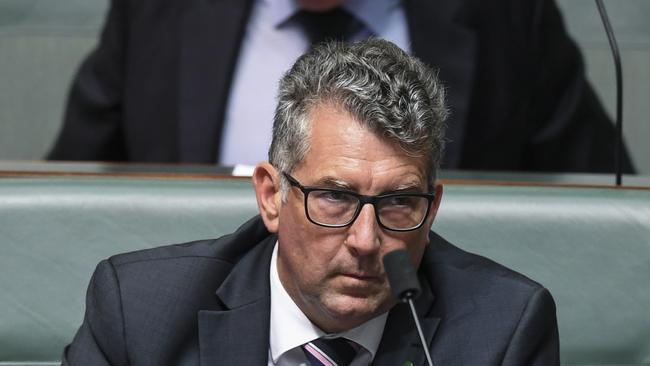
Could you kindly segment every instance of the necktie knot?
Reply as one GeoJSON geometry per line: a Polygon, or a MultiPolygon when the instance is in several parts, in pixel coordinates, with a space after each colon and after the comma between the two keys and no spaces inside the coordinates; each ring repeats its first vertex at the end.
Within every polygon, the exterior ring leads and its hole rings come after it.
{"type": "Polygon", "coordinates": [[[344,338],[333,338],[329,339],[319,338],[302,346],[304,352],[311,366],[348,366],[354,358],[357,352],[352,343],[344,338]]]}
{"type": "Polygon", "coordinates": [[[361,30],[363,26],[361,22],[357,20],[354,16],[340,6],[333,9],[323,12],[313,12],[302,10],[295,15],[295,19],[301,24],[311,43],[313,45],[329,40],[345,41],[357,32],[361,30]]]}

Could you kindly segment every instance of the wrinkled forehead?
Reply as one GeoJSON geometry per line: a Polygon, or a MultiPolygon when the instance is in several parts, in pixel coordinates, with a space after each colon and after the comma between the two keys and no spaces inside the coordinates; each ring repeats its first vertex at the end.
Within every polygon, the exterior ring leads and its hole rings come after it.
{"type": "Polygon", "coordinates": [[[417,182],[424,188],[430,185],[428,174],[428,160],[426,156],[417,156],[403,148],[400,143],[372,125],[361,121],[343,108],[330,104],[322,104],[312,109],[308,116],[309,122],[306,131],[307,149],[301,163],[296,168],[304,167],[316,179],[327,176],[344,178],[348,176],[362,174],[373,175],[365,178],[383,177],[383,180],[417,182]]]}

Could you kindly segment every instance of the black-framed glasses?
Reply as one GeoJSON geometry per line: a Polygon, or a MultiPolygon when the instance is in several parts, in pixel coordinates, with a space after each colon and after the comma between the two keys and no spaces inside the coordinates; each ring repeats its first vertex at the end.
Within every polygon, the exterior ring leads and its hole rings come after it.
{"type": "Polygon", "coordinates": [[[305,213],[309,221],[320,226],[335,228],[349,226],[356,220],[365,204],[373,205],[376,218],[380,226],[388,230],[402,232],[416,230],[422,226],[429,212],[431,204],[435,197],[435,193],[394,193],[375,196],[365,196],[346,190],[304,186],[287,173],[283,172],[284,177],[288,180],[291,186],[300,189],[304,196],[305,213]]]}

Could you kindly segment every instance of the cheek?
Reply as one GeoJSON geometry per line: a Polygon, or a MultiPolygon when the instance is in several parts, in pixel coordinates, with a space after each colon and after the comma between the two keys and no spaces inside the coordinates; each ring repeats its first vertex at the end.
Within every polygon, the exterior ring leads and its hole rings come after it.
{"type": "Polygon", "coordinates": [[[428,230],[418,230],[414,235],[407,245],[407,249],[410,253],[413,262],[417,269],[418,268],[429,240],[428,234],[428,230]]]}
{"type": "Polygon", "coordinates": [[[297,209],[281,211],[278,235],[280,244],[279,253],[285,261],[288,271],[294,276],[293,281],[300,283],[303,289],[318,287],[335,265],[335,258],[343,240],[341,235],[337,235],[335,230],[317,226],[306,219],[304,212],[297,209]]]}
{"type": "Polygon", "coordinates": [[[428,230],[419,230],[412,232],[399,234],[386,240],[389,244],[384,246],[384,254],[394,250],[403,249],[407,250],[409,252],[412,262],[417,268],[421,262],[424,251],[428,243],[428,230]]]}

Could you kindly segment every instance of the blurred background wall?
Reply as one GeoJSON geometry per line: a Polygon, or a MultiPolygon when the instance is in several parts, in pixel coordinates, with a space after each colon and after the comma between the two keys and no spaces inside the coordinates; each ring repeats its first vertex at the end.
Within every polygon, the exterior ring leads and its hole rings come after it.
{"type": "Polygon", "coordinates": [[[64,105],[70,82],[81,60],[94,46],[108,6],[108,0],[0,0],[0,160],[23,160],[42,159],[50,148],[61,125],[64,105]]]}
{"type": "MultiPolygon", "coordinates": [[[[50,148],[61,124],[64,105],[70,81],[81,60],[94,46],[108,6],[108,0],[0,0],[0,160],[41,160],[50,148]]],[[[619,42],[623,60],[625,103],[624,107],[625,137],[638,171],[642,174],[650,174],[650,144],[646,143],[650,135],[650,0],[610,0],[605,2],[619,42]]],[[[580,45],[586,60],[588,76],[612,117],[615,110],[615,90],[614,67],[606,37],[593,0],[557,0],[569,31],[580,45]]]]}

